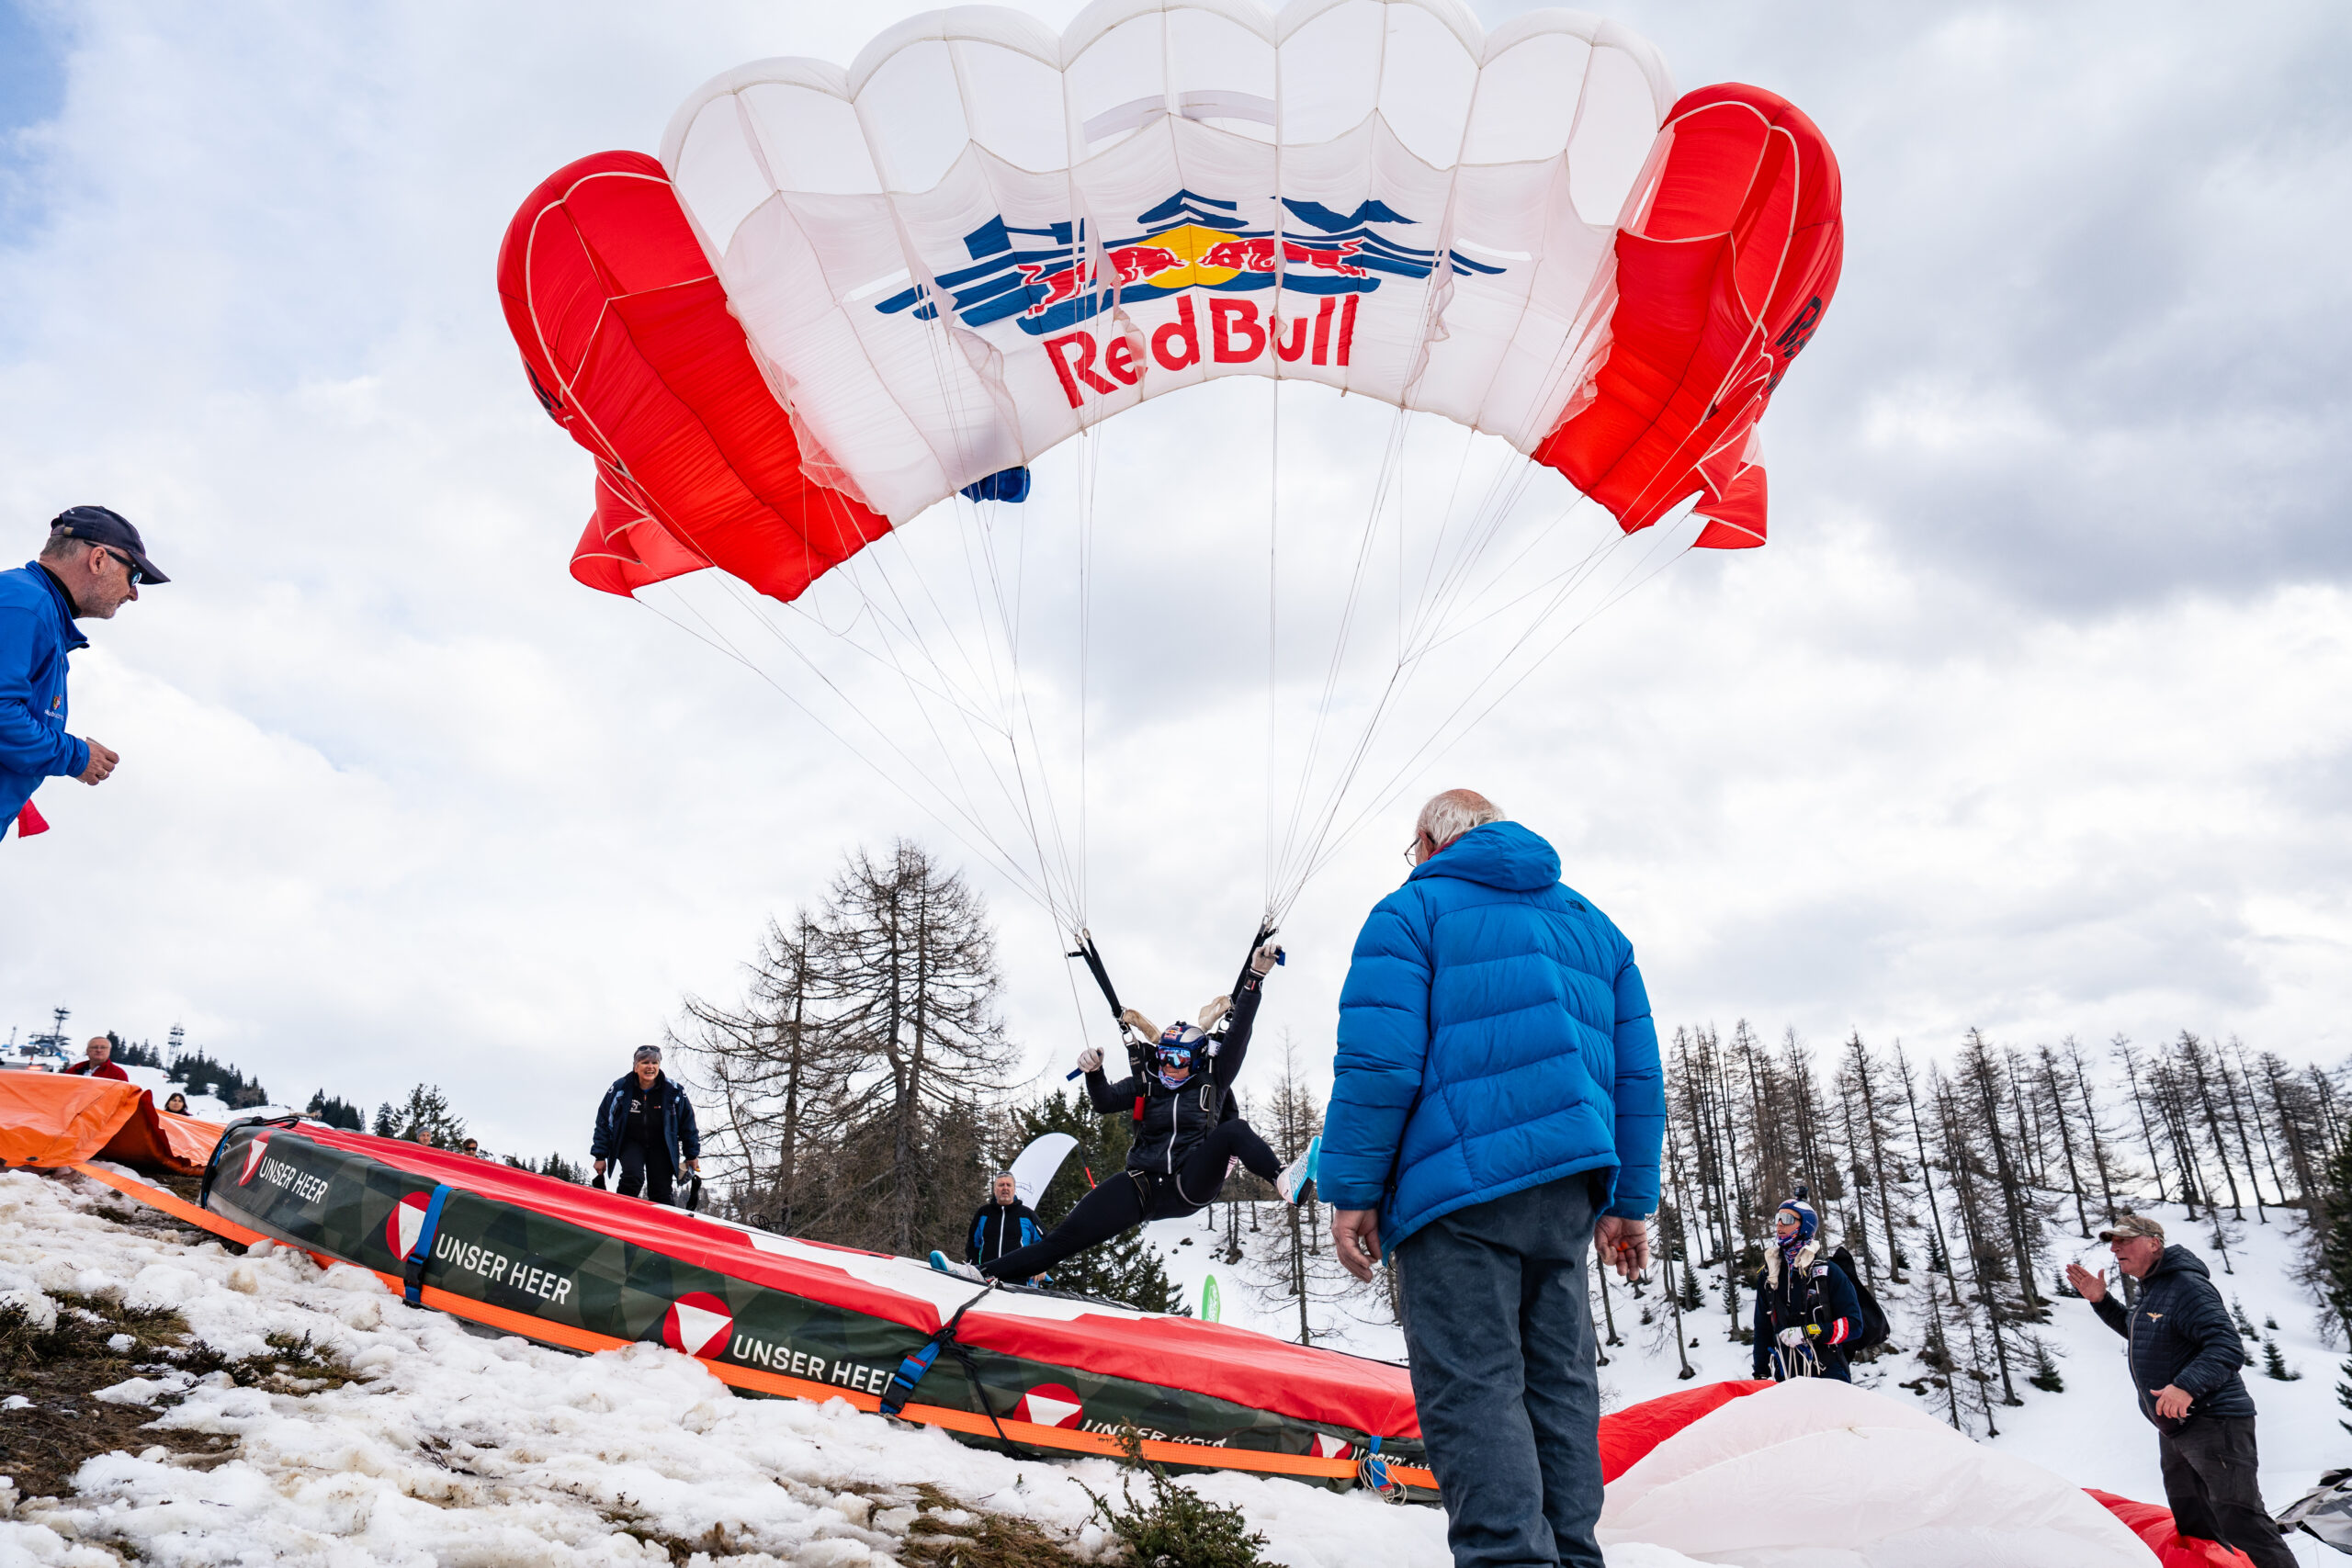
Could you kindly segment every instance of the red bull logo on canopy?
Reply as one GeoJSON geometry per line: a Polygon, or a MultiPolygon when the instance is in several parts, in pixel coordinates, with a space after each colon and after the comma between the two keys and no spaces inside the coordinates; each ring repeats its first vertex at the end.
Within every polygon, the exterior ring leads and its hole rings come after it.
{"type": "MultiPolygon", "coordinates": [[[[1274,288],[1307,295],[1339,296],[1375,292],[1386,279],[1423,280],[1439,267],[1493,276],[1502,267],[1403,243],[1393,231],[1419,225],[1375,199],[1344,214],[1312,201],[1287,198],[1270,204],[1280,212],[1280,231],[1246,225],[1238,203],[1182,190],[1136,218],[1137,233],[1104,242],[1083,221],[1016,229],[999,217],[964,236],[973,265],[939,273],[934,281],[958,320],[974,328],[1012,318],[1032,336],[1055,333],[1122,304],[1135,305],[1195,289],[1243,294],[1274,288]]],[[[929,287],[919,284],[878,302],[876,310],[935,320],[939,302],[929,287]]]]}
{"type": "MultiPolygon", "coordinates": [[[[1136,218],[1138,232],[1106,245],[1090,237],[1084,220],[1038,229],[1012,228],[999,217],[964,237],[974,265],[938,274],[935,283],[962,323],[976,328],[1008,320],[1043,341],[1069,406],[1135,385],[1150,361],[1173,371],[1200,362],[1240,365],[1272,353],[1286,363],[1346,367],[1352,348],[1357,299],[1393,279],[1422,281],[1439,269],[1495,276],[1502,266],[1402,243],[1393,231],[1418,225],[1376,199],[1344,214],[1315,202],[1286,198],[1276,203],[1283,231],[1245,226],[1238,203],[1181,191],[1136,218]],[[1105,311],[1176,299],[1175,317],[1144,330],[1128,321],[1109,333],[1081,326],[1105,311]],[[1203,321],[1189,294],[1249,295],[1278,287],[1296,299],[1278,318],[1250,299],[1211,299],[1203,321]]],[[[919,284],[877,303],[877,311],[936,320],[939,301],[932,288],[919,284]]]]}

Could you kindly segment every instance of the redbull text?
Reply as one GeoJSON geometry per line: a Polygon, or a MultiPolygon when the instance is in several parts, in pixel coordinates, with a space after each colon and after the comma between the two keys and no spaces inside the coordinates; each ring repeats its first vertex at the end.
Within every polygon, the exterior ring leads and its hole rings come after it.
{"type": "MultiPolygon", "coordinates": [[[[1350,362],[1358,296],[1350,294],[1336,301],[1329,295],[1320,299],[1312,316],[1263,318],[1255,299],[1216,297],[1208,300],[1210,359],[1218,364],[1247,364],[1261,358],[1270,347],[1283,362],[1346,367],[1350,362]]],[[[1044,339],[1043,344],[1071,408],[1080,406],[1086,389],[1107,396],[1136,384],[1146,367],[1139,364],[1135,338],[1114,333],[1101,344],[1091,331],[1079,329],[1044,339]]],[[[1203,352],[1191,296],[1177,299],[1175,319],[1155,328],[1148,338],[1149,357],[1166,370],[1180,370],[1199,363],[1203,352]]]]}

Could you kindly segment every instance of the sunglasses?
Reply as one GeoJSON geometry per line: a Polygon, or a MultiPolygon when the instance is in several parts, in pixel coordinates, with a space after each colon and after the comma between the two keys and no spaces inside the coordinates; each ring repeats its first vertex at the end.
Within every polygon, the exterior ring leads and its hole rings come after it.
{"type": "Polygon", "coordinates": [[[145,573],[133,560],[110,547],[100,546],[102,552],[117,561],[124,567],[130,582],[134,586],[143,585],[148,580],[145,573]]]}

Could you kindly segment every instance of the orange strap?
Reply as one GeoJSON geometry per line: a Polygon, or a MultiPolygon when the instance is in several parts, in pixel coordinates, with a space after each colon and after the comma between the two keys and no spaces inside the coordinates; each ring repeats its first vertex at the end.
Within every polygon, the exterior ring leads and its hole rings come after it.
{"type": "MultiPolygon", "coordinates": [[[[899,1419],[984,1438],[1003,1437],[1022,1445],[1070,1453],[1116,1457],[1122,1450],[1115,1434],[1056,1427],[910,1403],[900,1411],[899,1419]]],[[[1357,1475],[1357,1461],[1145,1438],[1141,1446],[1144,1457],[1159,1462],[1317,1478],[1347,1479],[1357,1475]]],[[[632,1342],[457,1295],[428,1284],[420,1292],[424,1305],[533,1340],[586,1353],[627,1348],[632,1342]]],[[[867,1413],[878,1410],[877,1395],[760,1370],[705,1359],[704,1367],[722,1382],[756,1393],[818,1402],[839,1398],[867,1413]]],[[[71,1168],[168,1214],[247,1246],[268,1238],[144,1182],[85,1164],[71,1168]]],[[[1436,1491],[1436,1480],[1429,1470],[1391,1462],[1390,1476],[1411,1486],[1436,1491]]],[[[400,1277],[374,1271],[396,1296],[405,1288],[400,1277]]],[[[322,1267],[336,1260],[312,1252],[322,1267]]]]}

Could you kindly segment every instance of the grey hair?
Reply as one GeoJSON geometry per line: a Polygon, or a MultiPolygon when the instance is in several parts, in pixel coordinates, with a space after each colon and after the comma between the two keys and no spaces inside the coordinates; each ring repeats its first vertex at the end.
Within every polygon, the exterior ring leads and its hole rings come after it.
{"type": "Polygon", "coordinates": [[[77,549],[98,547],[97,542],[81,538],[63,529],[52,529],[40,551],[39,559],[54,560],[66,558],[77,549]]]}
{"type": "Polygon", "coordinates": [[[1417,832],[1427,835],[1432,844],[1441,849],[1473,829],[1505,819],[1505,813],[1484,796],[1468,789],[1453,789],[1432,796],[1421,808],[1416,822],[1417,832]]]}
{"type": "Polygon", "coordinates": [[[663,1058],[660,1045],[645,1044],[636,1048],[633,1056],[633,1062],[651,1061],[658,1063],[663,1058]]]}

